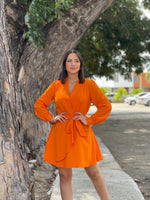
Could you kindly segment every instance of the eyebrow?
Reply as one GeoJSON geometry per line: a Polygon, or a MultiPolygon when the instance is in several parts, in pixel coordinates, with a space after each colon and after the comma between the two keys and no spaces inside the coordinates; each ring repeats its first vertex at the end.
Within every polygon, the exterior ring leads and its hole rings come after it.
{"type": "MultiPolygon", "coordinates": [[[[74,59],[68,58],[70,59],[66,59],[68,60],[72,60],[74,59]]],[[[76,59],[73,60],[79,60],[77,57],[76,59]]]]}

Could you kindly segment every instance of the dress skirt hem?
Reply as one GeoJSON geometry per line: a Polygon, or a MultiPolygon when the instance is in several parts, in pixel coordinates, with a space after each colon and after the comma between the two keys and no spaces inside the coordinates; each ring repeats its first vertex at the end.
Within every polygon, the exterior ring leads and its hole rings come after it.
{"type": "Polygon", "coordinates": [[[93,131],[86,137],[81,137],[78,133],[78,138],[75,143],[70,150],[62,160],[57,161],[56,158],[55,150],[53,150],[53,148],[56,148],[51,144],[47,143],[44,155],[44,161],[45,161],[57,167],[68,168],[82,168],[91,166],[97,164],[97,162],[103,160],[102,154],[99,146],[93,131]],[[51,146],[52,150],[50,151],[47,149],[50,145],[51,146]]]}
{"type": "Polygon", "coordinates": [[[94,163],[88,164],[83,166],[79,165],[81,166],[77,165],[67,166],[67,167],[55,162],[54,163],[50,161],[44,160],[46,162],[52,165],[53,165],[58,168],[82,168],[91,167],[89,166],[97,165],[97,162],[99,162],[103,160],[103,158],[99,160],[98,160],[94,163]]]}

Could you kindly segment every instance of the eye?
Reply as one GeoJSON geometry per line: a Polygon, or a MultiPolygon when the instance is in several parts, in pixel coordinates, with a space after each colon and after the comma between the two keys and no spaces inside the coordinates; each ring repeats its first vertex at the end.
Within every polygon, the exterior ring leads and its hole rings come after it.
{"type": "Polygon", "coordinates": [[[68,60],[66,61],[68,62],[72,62],[72,60],[70,59],[68,60]]]}
{"type": "Polygon", "coordinates": [[[69,59],[65,62],[72,63],[72,62],[79,63],[81,61],[78,60],[74,60],[74,61],[71,59],[69,59]]]}

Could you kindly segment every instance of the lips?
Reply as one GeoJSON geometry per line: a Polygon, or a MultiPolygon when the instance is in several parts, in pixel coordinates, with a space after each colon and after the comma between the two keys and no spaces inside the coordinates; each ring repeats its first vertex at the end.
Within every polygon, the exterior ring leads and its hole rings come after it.
{"type": "Polygon", "coordinates": [[[77,68],[70,68],[71,70],[75,70],[77,68]]]}

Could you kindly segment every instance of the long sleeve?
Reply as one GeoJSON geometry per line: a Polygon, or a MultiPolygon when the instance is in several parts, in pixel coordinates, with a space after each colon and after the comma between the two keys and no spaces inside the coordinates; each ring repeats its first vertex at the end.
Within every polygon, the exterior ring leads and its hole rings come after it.
{"type": "Polygon", "coordinates": [[[35,113],[38,117],[44,121],[50,121],[52,117],[52,115],[47,109],[47,108],[52,100],[54,99],[56,84],[57,81],[54,81],[45,91],[39,98],[35,103],[34,107],[35,113]]]}
{"type": "Polygon", "coordinates": [[[108,117],[111,111],[111,104],[107,98],[100,89],[97,85],[93,80],[90,80],[90,86],[89,84],[90,90],[91,100],[92,100],[94,104],[97,108],[97,111],[92,115],[88,118],[87,116],[87,121],[88,125],[101,123],[102,122],[108,117]]]}

